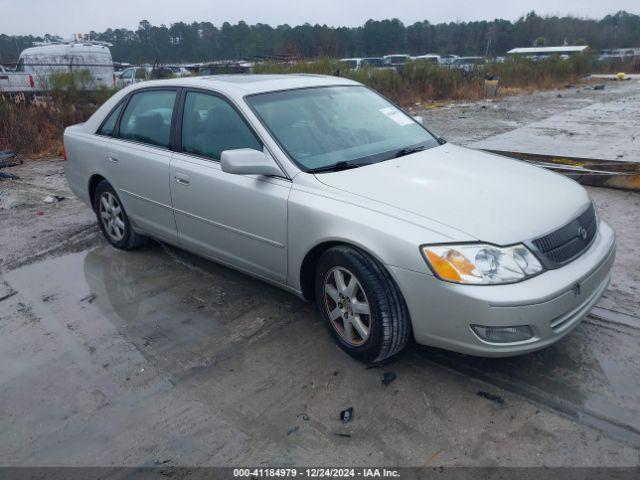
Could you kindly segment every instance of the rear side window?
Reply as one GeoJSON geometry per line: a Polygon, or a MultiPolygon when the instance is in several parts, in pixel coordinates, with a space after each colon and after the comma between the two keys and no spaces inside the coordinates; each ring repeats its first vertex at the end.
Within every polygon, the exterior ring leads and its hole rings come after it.
{"type": "Polygon", "coordinates": [[[252,132],[234,108],[226,101],[214,95],[196,92],[187,92],[185,102],[182,129],[182,150],[187,152],[219,160],[222,152],[228,150],[246,148],[261,150],[261,145],[252,132]]]}
{"type": "Polygon", "coordinates": [[[155,90],[137,93],[132,96],[123,114],[120,124],[120,138],[127,139],[162,147],[169,147],[170,139],[171,120],[177,91],[165,90],[155,90]]]}
{"type": "Polygon", "coordinates": [[[102,125],[97,134],[108,136],[112,136],[115,128],[118,117],[122,109],[124,104],[120,103],[109,115],[102,125]]]}

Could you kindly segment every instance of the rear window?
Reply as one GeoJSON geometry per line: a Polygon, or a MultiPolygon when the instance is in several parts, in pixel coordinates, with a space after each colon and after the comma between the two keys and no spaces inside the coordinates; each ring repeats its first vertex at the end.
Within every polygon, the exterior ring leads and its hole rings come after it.
{"type": "Polygon", "coordinates": [[[109,115],[102,125],[97,134],[108,136],[112,136],[113,135],[118,117],[122,109],[124,104],[121,102],[109,115]]]}
{"type": "Polygon", "coordinates": [[[128,104],[122,116],[120,127],[120,137],[152,145],[168,148],[170,143],[171,120],[177,91],[169,90],[154,90],[134,94],[128,104]]]}

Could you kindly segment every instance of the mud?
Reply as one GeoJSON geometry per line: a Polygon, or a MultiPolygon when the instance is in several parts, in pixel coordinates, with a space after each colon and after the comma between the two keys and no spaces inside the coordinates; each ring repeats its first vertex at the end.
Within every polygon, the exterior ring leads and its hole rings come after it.
{"type": "MultiPolygon", "coordinates": [[[[413,345],[390,364],[370,369],[346,356],[332,342],[313,307],[280,290],[177,249],[154,243],[133,252],[118,252],[106,244],[98,234],[92,211],[72,197],[62,178],[64,161],[36,160],[6,170],[22,178],[0,184],[0,465],[92,466],[127,465],[379,465],[568,466],[640,466],[640,346],[639,260],[640,230],[638,193],[589,188],[601,215],[618,233],[618,251],[612,284],[596,312],[561,342],[543,351],[510,359],[483,360],[413,345]],[[66,199],[49,205],[42,201],[46,195],[63,195],[66,199]],[[353,406],[352,421],[344,424],[339,413],[353,406]],[[386,386],[380,381],[384,372],[393,372],[396,378],[386,386]]],[[[428,111],[429,119],[446,138],[468,142],[592,101],[629,95],[629,81],[603,91],[567,89],[559,100],[555,92],[428,111]]]]}

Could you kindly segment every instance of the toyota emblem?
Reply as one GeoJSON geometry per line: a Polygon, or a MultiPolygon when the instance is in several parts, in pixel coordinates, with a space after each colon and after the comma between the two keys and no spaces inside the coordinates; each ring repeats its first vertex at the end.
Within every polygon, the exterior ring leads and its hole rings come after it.
{"type": "Polygon", "coordinates": [[[581,239],[586,240],[588,235],[588,233],[586,229],[584,227],[580,226],[579,226],[577,231],[578,237],[583,238],[581,239]]]}

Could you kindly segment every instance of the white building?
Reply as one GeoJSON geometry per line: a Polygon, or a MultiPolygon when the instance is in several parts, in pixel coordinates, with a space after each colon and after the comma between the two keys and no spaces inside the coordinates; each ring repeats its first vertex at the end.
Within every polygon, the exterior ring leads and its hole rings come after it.
{"type": "Polygon", "coordinates": [[[590,47],[583,45],[581,46],[563,46],[541,47],[529,47],[515,48],[507,52],[507,55],[516,55],[534,58],[546,58],[555,55],[568,57],[577,54],[586,52],[590,47]]]}

